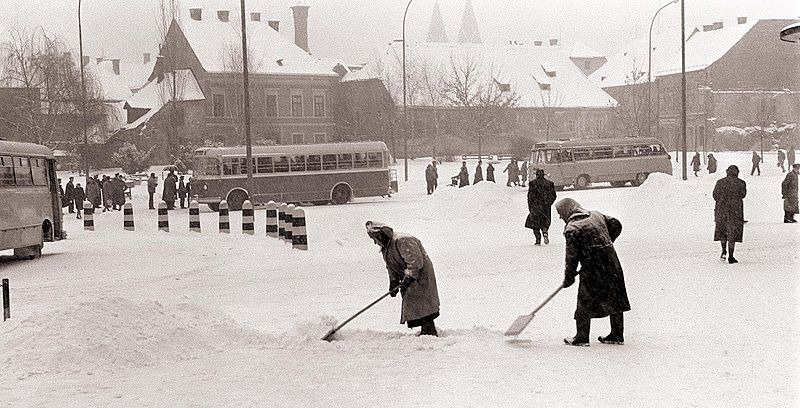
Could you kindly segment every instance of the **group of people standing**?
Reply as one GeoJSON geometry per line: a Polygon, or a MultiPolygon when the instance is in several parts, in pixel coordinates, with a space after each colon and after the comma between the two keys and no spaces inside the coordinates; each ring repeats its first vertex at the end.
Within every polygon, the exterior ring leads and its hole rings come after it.
{"type": "Polygon", "coordinates": [[[103,212],[115,210],[120,210],[125,203],[127,186],[123,175],[116,173],[113,178],[106,175],[89,177],[85,190],[80,183],[74,184],[74,177],[70,177],[64,188],[61,187],[61,179],[58,180],[62,204],[62,206],[68,207],[68,213],[77,213],[77,218],[81,219],[81,212],[84,200],[90,202],[95,209],[103,207],[103,212]]]}
{"type": "MultiPolygon", "coordinates": [[[[472,183],[470,183],[470,177],[466,161],[462,161],[462,165],[458,174],[451,177],[451,185],[461,187],[469,186],[471,184],[476,184],[484,180],[495,183],[495,168],[491,162],[486,165],[485,179],[482,160],[478,160],[474,173],[474,177],[472,183]]],[[[520,168],[516,159],[511,159],[511,161],[502,172],[508,173],[507,186],[524,186],[528,176],[527,161],[524,160],[520,168]]],[[[428,195],[432,194],[438,186],[438,170],[437,166],[439,162],[434,158],[431,163],[426,167],[425,174],[428,195]]]]}
{"type": "MultiPolygon", "coordinates": [[[[187,197],[191,197],[191,179],[184,181],[184,175],[176,176],[174,170],[170,170],[168,174],[165,178],[162,193],[162,199],[166,204],[167,210],[171,210],[175,209],[176,198],[179,199],[179,204],[181,209],[186,208],[186,201],[187,197]]],[[[148,206],[151,210],[155,209],[154,202],[154,196],[159,183],[155,173],[151,173],[147,181],[149,198],[148,206]]]]}
{"type": "MultiPolygon", "coordinates": [[[[707,155],[707,169],[709,174],[715,173],[717,169],[717,160],[714,156],[712,152],[707,155]]],[[[692,159],[691,163],[692,167],[695,177],[698,177],[698,172],[700,171],[701,163],[700,153],[696,152],[692,159]]]]}

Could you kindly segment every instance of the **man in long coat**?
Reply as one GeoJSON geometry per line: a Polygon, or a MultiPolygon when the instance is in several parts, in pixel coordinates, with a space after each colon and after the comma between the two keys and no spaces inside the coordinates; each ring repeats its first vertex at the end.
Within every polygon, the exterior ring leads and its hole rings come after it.
{"type": "Polygon", "coordinates": [[[554,187],[554,183],[546,179],[543,169],[537,169],[535,179],[529,183],[529,189],[527,197],[529,212],[525,222],[525,227],[532,229],[536,240],[534,245],[541,245],[542,236],[544,239],[544,243],[549,244],[548,230],[551,223],[551,207],[556,199],[556,192],[554,187]]]}
{"type": "Polygon", "coordinates": [[[427,165],[425,172],[426,186],[427,184],[426,190],[428,195],[432,194],[434,190],[435,170],[433,163],[427,165]]]}
{"type": "Polygon", "coordinates": [[[164,185],[162,193],[162,199],[166,204],[168,210],[171,210],[175,208],[175,203],[177,195],[177,178],[171,169],[169,173],[164,180],[164,185]]]}
{"type": "Polygon", "coordinates": [[[474,179],[473,185],[474,184],[478,184],[476,183],[483,181],[482,161],[480,160],[479,160],[475,170],[474,179]]]}
{"type": "Polygon", "coordinates": [[[696,152],[691,161],[692,168],[694,173],[695,177],[698,177],[698,172],[700,171],[701,161],[700,155],[699,152],[696,152]]]}
{"type": "Polygon", "coordinates": [[[367,235],[380,247],[389,275],[389,289],[393,298],[400,291],[402,298],[402,309],[400,323],[407,324],[409,328],[421,326],[421,335],[429,335],[438,336],[434,321],[439,315],[440,304],[433,265],[421,243],[416,237],[396,232],[390,227],[382,223],[373,221],[366,221],[367,235]]]}
{"type": "Polygon", "coordinates": [[[787,174],[784,179],[781,186],[783,199],[784,199],[784,223],[796,223],[794,215],[799,213],[798,198],[798,174],[800,171],[800,164],[793,164],[792,168],[787,174]]]}
{"type": "Polygon", "coordinates": [[[462,161],[462,165],[460,171],[458,175],[459,184],[458,185],[459,188],[470,185],[468,172],[465,161],[462,161]]]}
{"type": "Polygon", "coordinates": [[[787,158],[788,166],[791,167],[795,164],[795,159],[796,159],[794,146],[790,145],[789,149],[787,151],[787,158]]]}
{"type": "Polygon", "coordinates": [[[486,181],[492,182],[495,183],[494,168],[491,162],[487,164],[486,175],[486,181]]]}
{"type": "Polygon", "coordinates": [[[74,213],[74,185],[73,183],[74,177],[69,177],[69,181],[66,184],[65,188],[64,199],[67,203],[69,213],[74,213]]]}
{"type": "Polygon", "coordinates": [[[89,178],[86,188],[86,199],[91,202],[94,208],[99,208],[101,202],[99,182],[96,177],[89,178]]]}
{"type": "Polygon", "coordinates": [[[154,197],[158,183],[158,179],[156,178],[155,173],[151,172],[150,176],[147,181],[148,192],[149,198],[149,209],[155,209],[154,204],[154,197]]]}
{"type": "Polygon", "coordinates": [[[589,346],[590,322],[592,318],[610,317],[611,333],[607,336],[597,338],[600,342],[610,344],[624,344],[623,312],[630,311],[630,306],[624,280],[623,270],[612,242],[621,234],[622,227],[620,221],[596,211],[586,211],[574,199],[566,198],[557,202],[555,206],[560,217],[566,224],[564,233],[566,244],[565,268],[563,287],[569,287],[574,283],[576,275],[580,275],[576,310],[574,316],[576,323],[576,335],[570,339],[564,339],[566,344],[578,346],[589,346]]]}
{"type": "Polygon", "coordinates": [[[736,165],[731,165],[726,170],[727,176],[717,181],[712,195],[716,202],[714,212],[715,220],[714,241],[720,241],[722,250],[721,259],[728,257],[728,262],[732,264],[738,262],[734,256],[735,242],[742,242],[744,219],[743,200],[746,195],[746,182],[738,178],[739,170],[736,165]]]}
{"type": "Polygon", "coordinates": [[[715,157],[714,157],[712,153],[709,153],[707,157],[708,158],[707,165],[707,169],[709,173],[710,174],[715,173],[717,169],[717,161],[715,157]]]}

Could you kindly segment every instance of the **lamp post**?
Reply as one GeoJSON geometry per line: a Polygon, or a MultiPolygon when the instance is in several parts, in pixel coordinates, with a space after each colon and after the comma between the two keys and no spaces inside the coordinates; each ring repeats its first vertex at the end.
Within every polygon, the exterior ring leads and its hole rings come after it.
{"type": "Polygon", "coordinates": [[[402,26],[402,67],[403,89],[403,112],[404,118],[403,141],[404,167],[404,180],[408,182],[408,153],[407,149],[408,145],[408,133],[409,127],[408,123],[407,102],[406,57],[406,50],[405,27],[407,13],[413,0],[409,0],[405,9],[402,26]]]}
{"type": "Polygon", "coordinates": [[[246,145],[247,183],[249,199],[254,201],[255,195],[253,176],[253,169],[252,146],[251,134],[250,111],[249,81],[247,43],[245,0],[240,0],[241,27],[242,33],[242,64],[243,86],[243,105],[245,124],[244,132],[246,145]]]}
{"type": "Polygon", "coordinates": [[[84,147],[82,157],[84,162],[85,182],[88,186],[89,178],[89,164],[87,156],[88,152],[88,138],[86,124],[86,96],[85,79],[83,59],[82,30],[81,13],[81,7],[82,1],[78,0],[78,17],[79,39],[79,52],[80,62],[79,60],[81,79],[81,104],[82,108],[81,117],[84,147]]]}
{"type": "Polygon", "coordinates": [[[649,138],[651,135],[652,122],[651,121],[651,74],[652,66],[651,62],[652,52],[652,32],[655,20],[658,14],[665,8],[671,4],[676,4],[679,0],[673,0],[659,8],[652,18],[649,31],[648,52],[648,59],[647,82],[648,82],[647,91],[648,100],[647,107],[648,120],[647,123],[648,125],[647,134],[649,138]]]}
{"type": "Polygon", "coordinates": [[[685,0],[681,0],[681,78],[681,106],[682,142],[682,180],[687,180],[687,149],[686,118],[686,63],[685,40],[685,0]]]}

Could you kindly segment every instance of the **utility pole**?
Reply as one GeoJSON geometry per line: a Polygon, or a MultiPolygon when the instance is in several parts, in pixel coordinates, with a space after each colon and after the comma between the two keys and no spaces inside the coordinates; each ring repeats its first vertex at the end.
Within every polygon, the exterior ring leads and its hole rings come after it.
{"type": "Polygon", "coordinates": [[[85,79],[83,59],[82,31],[81,12],[81,0],[78,0],[78,17],[79,39],[79,46],[80,62],[79,60],[81,79],[81,116],[84,147],[82,157],[84,162],[85,184],[88,185],[89,179],[89,164],[87,154],[88,156],[88,138],[86,120],[86,94],[85,79]]]}
{"type": "Polygon", "coordinates": [[[247,179],[247,186],[249,199],[253,202],[255,195],[253,176],[253,168],[252,147],[250,113],[249,82],[248,63],[247,40],[245,0],[240,0],[240,7],[242,34],[242,62],[243,84],[243,104],[245,124],[244,128],[246,145],[247,179]]]}
{"type": "Polygon", "coordinates": [[[682,179],[687,181],[687,154],[686,113],[686,67],[685,32],[685,0],[681,0],[681,95],[681,125],[682,137],[681,141],[682,153],[682,179]]]}

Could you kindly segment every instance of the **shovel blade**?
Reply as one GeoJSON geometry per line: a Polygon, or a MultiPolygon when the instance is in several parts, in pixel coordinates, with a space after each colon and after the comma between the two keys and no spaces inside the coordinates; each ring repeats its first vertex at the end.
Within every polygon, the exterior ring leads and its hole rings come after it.
{"type": "Polygon", "coordinates": [[[515,336],[520,334],[527,326],[531,322],[534,317],[534,314],[528,314],[522,315],[517,317],[510,327],[505,331],[504,336],[515,336]]]}
{"type": "Polygon", "coordinates": [[[334,336],[336,332],[336,330],[335,328],[331,328],[322,339],[322,340],[330,342],[334,340],[334,336]]]}

